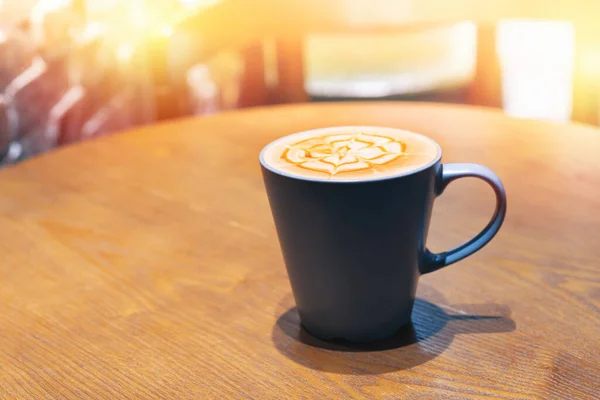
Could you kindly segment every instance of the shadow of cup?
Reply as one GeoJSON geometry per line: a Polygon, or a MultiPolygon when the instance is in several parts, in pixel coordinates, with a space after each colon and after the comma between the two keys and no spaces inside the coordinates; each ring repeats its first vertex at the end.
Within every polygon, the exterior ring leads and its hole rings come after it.
{"type": "MultiPolygon", "coordinates": [[[[509,307],[494,304],[439,306],[421,298],[417,298],[414,305],[411,324],[402,328],[390,338],[373,343],[359,344],[342,341],[324,341],[312,336],[301,326],[297,308],[288,308],[278,319],[272,330],[272,340],[279,352],[295,362],[313,369],[344,374],[365,375],[386,373],[411,368],[424,363],[443,353],[450,345],[456,334],[473,334],[510,332],[516,330],[515,322],[509,317],[510,311],[509,307]]],[[[290,304],[290,299],[286,299],[283,304],[290,304]]]]}

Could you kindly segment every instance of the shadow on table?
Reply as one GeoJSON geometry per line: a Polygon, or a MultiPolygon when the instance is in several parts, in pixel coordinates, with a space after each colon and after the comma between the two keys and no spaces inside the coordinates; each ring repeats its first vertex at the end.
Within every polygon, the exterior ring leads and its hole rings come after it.
{"type": "Polygon", "coordinates": [[[371,344],[355,344],[342,341],[326,342],[311,336],[300,324],[300,320],[296,307],[290,308],[293,303],[291,295],[286,296],[280,304],[280,308],[287,311],[280,315],[272,331],[272,340],[278,351],[293,361],[313,369],[344,374],[362,375],[379,374],[407,369],[425,363],[446,351],[456,334],[476,334],[510,332],[515,330],[516,324],[510,317],[510,309],[506,306],[491,304],[446,306],[440,293],[429,288],[425,290],[434,294],[426,296],[440,305],[434,304],[421,298],[416,299],[412,316],[412,324],[404,327],[391,338],[371,344]]]}

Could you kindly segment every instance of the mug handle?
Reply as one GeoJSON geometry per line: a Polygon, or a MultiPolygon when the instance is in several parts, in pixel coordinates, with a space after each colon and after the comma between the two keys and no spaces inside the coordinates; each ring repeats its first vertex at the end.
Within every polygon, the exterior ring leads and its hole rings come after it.
{"type": "Polygon", "coordinates": [[[438,175],[436,185],[436,196],[441,195],[446,187],[453,181],[461,178],[472,177],[481,179],[488,183],[494,191],[496,196],[496,204],[495,211],[490,221],[487,225],[480,233],[470,240],[463,244],[455,248],[445,252],[437,254],[433,253],[426,249],[425,259],[421,269],[421,274],[426,274],[447,266],[452,264],[469,256],[476,252],[486,245],[498,232],[504,220],[507,207],[507,200],[504,186],[496,174],[488,168],[477,164],[463,163],[443,164],[441,174],[438,175]]]}

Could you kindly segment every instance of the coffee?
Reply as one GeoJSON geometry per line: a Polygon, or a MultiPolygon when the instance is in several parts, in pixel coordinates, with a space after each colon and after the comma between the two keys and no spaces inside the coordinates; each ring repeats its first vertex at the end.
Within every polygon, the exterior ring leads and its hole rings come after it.
{"type": "Polygon", "coordinates": [[[425,136],[399,129],[371,127],[337,127],[312,130],[290,135],[277,140],[266,147],[263,153],[263,159],[266,164],[277,171],[294,176],[328,180],[368,180],[400,175],[419,169],[433,162],[440,156],[440,150],[437,144],[425,136]]]}

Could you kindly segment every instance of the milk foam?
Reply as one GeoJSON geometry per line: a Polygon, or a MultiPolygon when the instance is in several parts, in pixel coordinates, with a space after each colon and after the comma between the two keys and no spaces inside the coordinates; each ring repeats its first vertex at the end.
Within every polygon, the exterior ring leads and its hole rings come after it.
{"type": "Polygon", "coordinates": [[[269,144],[262,152],[263,161],[271,168],[289,175],[328,180],[363,180],[382,178],[388,176],[404,174],[430,164],[440,156],[439,146],[432,140],[424,136],[408,131],[389,128],[367,127],[337,127],[320,129],[289,135],[269,144]]]}

